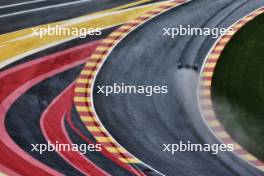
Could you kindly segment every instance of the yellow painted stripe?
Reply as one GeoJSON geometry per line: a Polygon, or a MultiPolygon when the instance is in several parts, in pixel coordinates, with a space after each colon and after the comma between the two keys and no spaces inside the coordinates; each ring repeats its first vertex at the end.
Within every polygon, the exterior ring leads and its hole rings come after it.
{"type": "Polygon", "coordinates": [[[257,15],[264,13],[264,8],[256,12],[256,16],[257,15]]]}
{"type": "Polygon", "coordinates": [[[207,121],[208,125],[211,127],[216,127],[221,126],[221,125],[218,120],[210,120],[212,121],[207,121]]]}
{"type": "Polygon", "coordinates": [[[105,132],[105,131],[102,127],[92,126],[86,126],[89,131],[92,132],[105,132]]]}
{"type": "Polygon", "coordinates": [[[224,138],[231,137],[224,131],[220,131],[222,132],[215,132],[216,136],[219,138],[224,138]]]}
{"type": "Polygon", "coordinates": [[[244,23],[240,23],[235,25],[236,28],[240,28],[244,26],[246,24],[244,23]]]}
{"type": "Polygon", "coordinates": [[[75,92],[80,93],[86,93],[86,92],[90,93],[91,92],[91,88],[87,88],[77,87],[75,88],[75,92]]]}
{"type": "Polygon", "coordinates": [[[217,63],[206,63],[205,67],[208,68],[215,68],[216,64],[217,63]]]}
{"type": "MultiPolygon", "coordinates": [[[[108,36],[115,37],[119,37],[123,35],[124,34],[126,33],[118,32],[114,32],[112,33],[108,36]]],[[[102,47],[105,49],[103,50],[107,49],[107,47],[102,47]]],[[[97,49],[98,49],[98,48],[97,47],[97,49]]]]}
{"type": "Polygon", "coordinates": [[[140,24],[145,21],[141,19],[135,19],[137,20],[133,20],[132,23],[135,24],[140,24]]]}
{"type": "Polygon", "coordinates": [[[107,47],[100,46],[96,48],[96,51],[106,51],[110,49],[111,48],[107,47]]]}
{"type": "Polygon", "coordinates": [[[225,35],[231,37],[236,33],[237,29],[236,28],[232,28],[234,29],[225,35]]]}
{"type": "Polygon", "coordinates": [[[95,62],[88,62],[84,65],[91,67],[95,67],[99,66],[99,64],[95,62]]]}
{"type": "Polygon", "coordinates": [[[89,58],[94,59],[102,59],[107,56],[105,55],[98,54],[94,54],[89,58]]]}
{"type": "Polygon", "coordinates": [[[104,39],[102,43],[109,44],[111,44],[115,42],[115,40],[114,39],[110,39],[106,38],[107,39],[104,39]]]}
{"type": "Polygon", "coordinates": [[[88,108],[89,107],[83,106],[76,106],[76,109],[80,112],[90,112],[88,108]]]}
{"type": "Polygon", "coordinates": [[[89,102],[89,101],[88,97],[81,97],[75,96],[74,99],[75,102],[89,102]]]}
{"type": "Polygon", "coordinates": [[[220,54],[210,54],[209,58],[207,59],[218,59],[220,56],[220,54]]]}
{"type": "Polygon", "coordinates": [[[235,143],[234,146],[234,150],[241,150],[242,148],[239,144],[235,143]]]}
{"type": "Polygon", "coordinates": [[[216,46],[214,50],[217,51],[222,51],[223,50],[225,46],[217,46],[217,48],[216,46]]]}
{"type": "Polygon", "coordinates": [[[204,72],[204,77],[209,77],[213,76],[213,73],[215,72],[204,72]]]}
{"type": "Polygon", "coordinates": [[[221,41],[222,43],[226,43],[230,41],[230,38],[222,38],[221,41]]]}
{"type": "Polygon", "coordinates": [[[97,121],[94,117],[90,116],[82,116],[81,119],[83,122],[97,122],[97,121]]]}
{"type": "Polygon", "coordinates": [[[211,81],[207,80],[203,80],[202,83],[202,85],[206,86],[210,86],[211,85],[211,81]]]}
{"type": "Polygon", "coordinates": [[[80,112],[93,112],[93,109],[91,107],[81,106],[76,106],[76,109],[80,112]]]}
{"type": "Polygon", "coordinates": [[[257,160],[254,156],[248,153],[249,154],[240,155],[242,158],[248,161],[252,161],[257,160]]]}
{"type": "Polygon", "coordinates": [[[106,147],[106,151],[107,150],[112,153],[124,153],[127,151],[121,147],[106,147]]]}
{"type": "Polygon", "coordinates": [[[214,111],[211,109],[207,109],[209,110],[203,110],[203,114],[206,116],[214,116],[214,111]]]}
{"type": "Polygon", "coordinates": [[[120,158],[118,159],[125,163],[129,163],[127,164],[132,163],[130,164],[135,163],[139,163],[139,160],[135,158],[120,158]]]}
{"type": "Polygon", "coordinates": [[[124,25],[119,28],[122,30],[132,29],[131,28],[131,26],[124,25]]]}
{"type": "MultiPolygon", "coordinates": [[[[148,2],[150,2],[153,0],[139,0],[139,1],[123,5],[109,9],[103,11],[97,12],[90,14],[75,18],[78,19],[78,18],[91,17],[96,15],[100,15],[117,11],[127,8],[129,8],[138,5],[148,2]]],[[[27,35],[32,34],[32,30],[31,28],[28,28],[24,29],[17,31],[2,35],[0,35],[0,44],[7,41],[15,39],[19,37],[21,37],[27,35]]],[[[37,26],[37,27],[42,28],[47,28],[48,25],[53,26],[66,24],[69,21],[67,20],[64,21],[42,25],[37,26]]]]}
{"type": "Polygon", "coordinates": [[[245,20],[246,23],[250,21],[256,17],[257,16],[248,16],[250,17],[246,17],[245,20]]]}
{"type": "Polygon", "coordinates": [[[163,8],[158,8],[153,11],[158,13],[158,11],[161,15],[162,11],[163,11],[167,9],[168,8],[165,8],[161,7],[163,8]]]}
{"type": "Polygon", "coordinates": [[[148,13],[142,15],[139,17],[145,18],[149,18],[153,15],[151,14],[146,14],[148,13]]]}
{"type": "Polygon", "coordinates": [[[95,139],[99,142],[115,142],[113,138],[111,137],[95,137],[95,139]]]}
{"type": "Polygon", "coordinates": [[[83,84],[88,83],[89,80],[87,79],[83,79],[79,78],[79,80],[78,78],[76,82],[79,83],[85,83],[83,84]]]}
{"type": "MultiPolygon", "coordinates": [[[[150,10],[162,4],[159,4],[161,3],[157,4],[151,4],[153,5],[139,7],[125,10],[118,13],[113,13],[107,14],[103,17],[99,16],[96,18],[89,19],[89,20],[68,26],[70,28],[79,28],[77,29],[86,28],[105,28],[122,24],[137,17],[150,10]]],[[[63,41],[71,38],[72,36],[68,35],[52,36],[45,36],[41,39],[37,36],[32,35],[31,37],[25,38],[22,39],[17,41],[11,42],[2,47],[0,51],[0,62],[6,60],[15,56],[17,56],[37,48],[40,48],[49,44],[60,41],[63,41]]],[[[7,33],[6,37],[10,36],[7,33]]]]}
{"type": "Polygon", "coordinates": [[[170,6],[179,5],[179,3],[174,1],[175,2],[168,2],[168,4],[166,4],[170,6]]]}
{"type": "Polygon", "coordinates": [[[96,73],[96,71],[88,70],[82,70],[81,74],[84,75],[95,75],[96,73]]]}

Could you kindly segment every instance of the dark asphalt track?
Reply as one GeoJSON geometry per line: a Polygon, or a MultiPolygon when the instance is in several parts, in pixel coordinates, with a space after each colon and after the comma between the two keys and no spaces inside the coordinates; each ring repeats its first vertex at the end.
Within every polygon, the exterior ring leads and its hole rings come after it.
{"type": "MultiPolygon", "coordinates": [[[[107,9],[126,4],[136,0],[100,0],[100,2],[95,0],[90,1],[84,2],[76,4],[59,7],[52,8],[43,10],[35,11],[23,14],[22,14],[0,18],[0,34],[14,31],[25,28],[53,22],[69,19],[80,16],[107,9]]],[[[42,4],[47,6],[47,2],[55,4],[63,0],[49,0],[42,4]]],[[[30,4],[32,5],[27,5],[27,9],[32,9],[36,8],[38,4],[30,4]]],[[[9,10],[9,12],[18,12],[20,7],[16,7],[9,10]]],[[[0,16],[2,12],[4,9],[0,9],[0,16]]],[[[70,2],[68,1],[62,1],[65,2],[70,2]]]]}
{"type": "Polygon", "coordinates": [[[3,15],[11,13],[20,12],[18,11],[32,10],[32,9],[45,7],[55,5],[70,2],[74,2],[72,1],[59,0],[53,1],[49,1],[43,0],[45,1],[35,1],[34,3],[30,1],[20,2],[20,4],[13,3],[13,5],[11,4],[10,3],[8,7],[8,5],[3,7],[4,6],[0,6],[1,12],[0,10],[0,15],[3,15]],[[23,4],[24,3],[26,4],[23,4]]]}
{"type": "Polygon", "coordinates": [[[31,144],[48,144],[42,133],[40,126],[40,118],[42,113],[57,95],[67,87],[71,82],[75,80],[79,73],[82,67],[80,66],[73,69],[64,72],[46,80],[37,85],[33,87],[21,96],[10,108],[7,114],[5,123],[7,131],[13,140],[25,151],[30,155],[54,169],[60,172],[65,175],[73,175],[71,176],[84,175],[75,169],[65,161],[55,152],[46,152],[43,156],[37,152],[31,152],[31,144]],[[60,82],[60,84],[57,83],[60,82]]]}
{"type": "MultiPolygon", "coordinates": [[[[47,107],[59,94],[61,92],[71,83],[76,79],[79,74],[81,70],[82,66],[79,66],[74,68],[47,79],[43,81],[37,85],[33,87],[21,96],[10,108],[7,114],[6,118],[6,127],[8,132],[11,137],[22,149],[35,158],[44,163],[50,167],[60,172],[65,175],[70,176],[75,176],[84,175],[75,169],[65,161],[55,152],[47,152],[41,156],[38,152],[31,152],[31,144],[47,144],[47,142],[43,135],[39,124],[41,115],[47,107]]],[[[90,160],[110,174],[112,175],[133,176],[123,169],[119,167],[110,160],[106,158],[99,152],[88,152],[85,156],[90,159],[90,160]]],[[[88,144],[77,135],[69,126],[67,123],[65,123],[68,134],[72,141],[76,144],[88,144]]],[[[75,124],[82,127],[80,120],[76,120],[76,111],[73,111],[73,115],[75,120],[75,124]]],[[[86,131],[85,135],[89,134],[88,137],[91,138],[93,137],[86,131]]]]}
{"type": "MultiPolygon", "coordinates": [[[[39,155],[41,154],[31,152],[30,144],[39,143],[47,143],[40,129],[39,123],[39,119],[44,110],[59,93],[68,85],[75,80],[81,69],[81,66],[50,78],[33,87],[19,98],[12,106],[9,110],[6,117],[6,127],[11,138],[24,150],[35,158],[65,175],[83,175],[71,166],[65,161],[55,152],[50,152],[46,155],[39,155]]],[[[91,152],[86,156],[93,161],[97,165],[112,175],[117,175],[128,176],[132,175],[106,158],[100,153],[91,152]]],[[[76,45],[94,40],[99,38],[95,38],[91,39],[82,40],[78,39],[48,49],[29,56],[2,69],[1,71],[25,62],[63,49],[63,50],[76,45]]],[[[28,16],[23,18],[23,15],[15,15],[14,19],[17,23],[13,23],[7,18],[0,18],[0,25],[3,21],[3,26],[0,31],[6,29],[6,32],[26,27],[23,20],[28,20],[28,26],[34,26],[34,20],[28,16]]],[[[94,1],[91,7],[85,9],[85,14],[104,9],[125,4],[132,1],[105,1],[105,5],[102,1],[96,5],[94,1]]],[[[57,16],[63,16],[63,18],[67,18],[67,13],[63,13],[63,8],[60,8],[55,16],[48,10],[41,12],[34,12],[37,14],[39,13],[40,17],[36,22],[39,24],[45,23],[45,19],[56,21],[57,16]],[[50,14],[45,16],[43,13],[50,14]]],[[[10,13],[24,9],[25,7],[29,9],[39,7],[42,3],[37,3],[33,5],[25,5],[14,8],[6,8],[5,11],[0,11],[0,15],[7,13],[10,13]]],[[[79,137],[67,126],[67,129],[71,138],[77,143],[86,143],[79,137]]],[[[114,29],[104,30],[104,35],[99,37],[102,38],[114,29]]],[[[75,17],[83,8],[78,7],[74,16],[75,17]]],[[[51,3],[59,3],[59,1],[54,1],[51,3]]],[[[46,3],[41,5],[50,5],[46,3]]],[[[74,10],[70,11],[74,13],[74,10]]]]}
{"type": "MultiPolygon", "coordinates": [[[[90,159],[92,161],[98,166],[110,174],[114,176],[133,176],[133,174],[132,174],[127,171],[126,171],[120,167],[119,167],[110,160],[109,160],[102,155],[102,153],[98,152],[90,152],[86,154],[86,157],[90,159]]],[[[80,145],[81,144],[86,144],[86,142],[71,129],[67,123],[66,124],[66,128],[69,135],[69,136],[73,142],[80,145]]],[[[78,119],[78,114],[75,113],[77,113],[76,110],[73,110],[74,120],[75,124],[77,124],[78,128],[79,129],[83,127],[82,125],[83,125],[79,118],[78,119]]],[[[85,134],[91,138],[88,138],[94,140],[90,133],[86,131],[86,132],[82,134],[85,134]]],[[[84,128],[83,130],[85,130],[84,128]]]]}
{"type": "Polygon", "coordinates": [[[201,120],[200,114],[197,101],[197,85],[198,75],[195,71],[183,69],[179,70],[176,68],[179,62],[192,64],[197,62],[201,68],[203,61],[216,39],[204,36],[197,37],[185,36],[179,36],[174,39],[163,36],[163,27],[176,27],[180,25],[190,25],[194,27],[228,27],[236,21],[253,10],[264,5],[264,0],[194,0],[192,2],[172,10],[160,16],[140,27],[125,38],[113,51],[105,63],[96,80],[95,85],[111,85],[114,83],[125,83],[131,85],[168,85],[168,95],[155,95],[151,97],[147,97],[140,95],[110,95],[108,98],[101,94],[94,93],[94,102],[97,113],[105,126],[117,141],[133,154],[154,168],[168,176],[203,176],[207,175],[214,176],[260,176],[264,175],[263,173],[239,159],[231,153],[222,152],[218,155],[212,155],[206,152],[194,152],[190,153],[178,152],[173,156],[168,153],[162,152],[163,149],[162,144],[179,143],[179,140],[185,141],[189,140],[193,143],[208,143],[212,144],[218,142],[201,120]]]}
{"type": "Polygon", "coordinates": [[[27,2],[31,0],[2,0],[1,2],[0,0],[0,4],[1,6],[5,5],[9,5],[13,4],[27,2]]]}
{"type": "MultiPolygon", "coordinates": [[[[65,161],[55,152],[48,152],[47,155],[41,155],[38,153],[31,152],[30,144],[41,143],[47,143],[40,129],[39,122],[41,115],[45,109],[56,96],[77,78],[82,67],[77,67],[75,68],[64,72],[46,80],[35,86],[20,97],[11,107],[6,116],[6,127],[9,134],[18,145],[24,150],[35,158],[65,175],[75,176],[84,175],[74,168],[65,161]]],[[[56,21],[58,17],[65,18],[70,18],[73,16],[67,16],[68,12],[71,13],[75,17],[81,14],[77,13],[83,13],[85,14],[94,12],[99,10],[106,9],[128,3],[133,1],[106,1],[98,3],[94,1],[86,4],[82,3],[82,7],[71,6],[70,8],[76,8],[76,10],[70,10],[67,6],[68,11],[67,13],[64,13],[64,8],[57,9],[57,15],[52,14],[50,10],[46,10],[42,12],[35,12],[40,18],[35,21],[39,24],[45,23],[47,20],[56,21]],[[44,15],[43,13],[46,13],[50,15],[44,15]],[[89,8],[85,7],[89,5],[89,8]]],[[[2,69],[1,71],[33,59],[78,45],[84,43],[103,38],[115,28],[106,30],[105,30],[103,35],[97,38],[77,39],[45,50],[29,56],[2,69]]],[[[99,153],[92,152],[87,154],[87,157],[93,161],[97,165],[113,175],[119,175],[130,176],[131,174],[116,165],[111,161],[102,156],[103,155],[99,153]]],[[[31,17],[23,17],[23,15],[18,15],[13,17],[16,23],[12,23],[8,18],[0,19],[0,25],[3,21],[4,26],[0,28],[1,33],[4,28],[8,31],[16,30],[22,28],[27,27],[23,21],[26,20],[29,26],[35,25],[31,17]]],[[[69,133],[71,137],[77,143],[85,143],[73,132],[68,128],[69,133]]],[[[19,8],[15,8],[11,10],[19,10],[19,8]]],[[[58,3],[59,1],[53,1],[53,3],[58,3]]],[[[32,6],[28,8],[36,8],[32,6]]],[[[27,14],[32,16],[32,13],[27,14]]],[[[4,13],[2,10],[0,13],[4,13]]]]}

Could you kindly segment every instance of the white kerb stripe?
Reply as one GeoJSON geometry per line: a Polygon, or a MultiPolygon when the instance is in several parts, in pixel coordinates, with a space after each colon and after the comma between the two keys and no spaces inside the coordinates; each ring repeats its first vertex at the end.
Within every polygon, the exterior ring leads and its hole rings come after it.
{"type": "Polygon", "coordinates": [[[2,9],[6,8],[19,6],[23,5],[36,3],[41,2],[47,1],[45,0],[35,0],[33,1],[29,1],[18,3],[6,5],[0,6],[0,9],[2,9]]]}
{"type": "Polygon", "coordinates": [[[62,7],[75,4],[86,2],[93,1],[91,0],[81,0],[77,1],[71,2],[61,4],[57,4],[55,5],[49,6],[38,8],[28,10],[20,11],[13,13],[2,15],[0,15],[0,18],[8,17],[17,15],[22,14],[33,12],[44,10],[53,8],[62,7]]]}

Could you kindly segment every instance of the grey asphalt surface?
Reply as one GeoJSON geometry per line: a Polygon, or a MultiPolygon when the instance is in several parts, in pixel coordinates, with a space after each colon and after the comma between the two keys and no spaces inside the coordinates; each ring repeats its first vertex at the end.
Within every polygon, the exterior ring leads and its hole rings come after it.
{"type": "MultiPolygon", "coordinates": [[[[103,10],[122,5],[126,4],[130,2],[134,2],[136,0],[100,0],[100,2],[95,0],[69,5],[52,8],[36,11],[26,13],[17,15],[5,17],[0,17],[0,34],[2,34],[14,31],[25,28],[53,22],[70,19],[76,17],[84,15],[103,10]]],[[[27,5],[26,9],[34,9],[34,8],[46,6],[51,3],[55,4],[62,3],[62,0],[47,0],[46,2],[41,4],[43,6],[39,6],[39,4],[33,4],[27,5]]],[[[8,8],[10,13],[17,12],[22,7],[18,7],[14,8],[8,8]]],[[[6,12],[1,12],[4,10],[0,8],[0,14],[2,13],[9,14],[6,12]]],[[[70,1],[64,1],[65,3],[70,1]]]]}
{"type": "MultiPolygon", "coordinates": [[[[47,79],[32,88],[20,97],[18,99],[9,109],[5,123],[8,132],[11,138],[25,151],[32,156],[50,167],[62,173],[62,174],[71,176],[78,175],[84,175],[68,163],[55,152],[50,152],[45,155],[41,155],[36,152],[31,152],[30,144],[39,143],[47,143],[41,131],[39,124],[40,117],[43,112],[56,96],[71,83],[76,79],[82,69],[82,65],[72,69],[71,69],[47,79]]],[[[9,65],[6,67],[0,70],[0,72],[7,69],[18,65],[33,59],[37,59],[40,57],[81,44],[104,38],[108,34],[115,28],[112,28],[104,31],[102,36],[84,39],[76,39],[51,48],[47,49],[26,57],[19,61],[9,65]]],[[[90,152],[85,155],[88,158],[98,166],[110,174],[115,175],[129,176],[133,175],[117,165],[98,152],[90,152]]],[[[95,3],[94,0],[93,5],[96,5],[99,9],[103,9],[128,3],[128,1],[103,1],[95,3]],[[106,5],[102,3],[107,2],[106,5]]],[[[87,143],[79,137],[66,123],[66,127],[71,138],[75,142],[79,144],[87,143]]],[[[14,29],[16,30],[24,27],[21,21],[21,15],[16,15],[15,19],[19,21],[19,22],[15,24],[14,29]]],[[[54,20],[52,14],[47,15],[39,19],[38,23],[43,23],[45,19],[54,20]]],[[[12,30],[13,24],[8,21],[1,21],[0,17],[0,23],[3,22],[6,24],[5,29],[12,30]]],[[[96,8],[90,7],[92,8],[87,8],[82,12],[91,13],[91,11],[96,11],[96,8]]],[[[32,18],[27,18],[22,20],[27,20],[29,25],[32,26],[34,22],[32,23],[32,18]]],[[[63,8],[56,12],[63,18],[63,8]]],[[[20,7],[11,10],[22,10],[24,7],[20,7]]],[[[35,3],[31,8],[39,7],[35,3]]],[[[52,3],[60,3],[63,1],[54,1],[52,3]]],[[[50,10],[46,10],[45,13],[50,13],[50,10]]],[[[5,12],[0,10],[0,14],[5,12]]],[[[78,117],[76,112],[74,116],[78,117]]],[[[75,12],[79,12],[77,8],[75,12]]],[[[48,5],[46,2],[44,5],[48,5]]],[[[42,12],[40,14],[41,17],[42,12]]]]}
{"type": "Polygon", "coordinates": [[[21,3],[31,1],[29,0],[4,0],[0,1],[0,3],[1,7],[3,5],[8,5],[17,3],[21,3]]]}
{"type": "MultiPolygon", "coordinates": [[[[23,150],[36,159],[67,176],[79,176],[84,175],[77,170],[68,163],[56,152],[47,152],[44,154],[39,154],[39,152],[32,152],[31,144],[47,144],[47,141],[44,137],[39,124],[41,115],[50,103],[70,84],[77,78],[84,65],[81,65],[58,74],[41,82],[30,89],[17,99],[10,108],[7,114],[5,124],[9,135],[23,150]]],[[[132,176],[132,174],[118,166],[99,152],[88,152],[84,156],[86,157],[99,167],[111,175],[124,176],[132,176]]],[[[65,122],[65,127],[70,138],[75,145],[88,144],[73,130],[69,126],[67,122],[65,122]]],[[[74,122],[79,126],[83,125],[78,117],[77,112],[73,109],[74,122]]],[[[90,139],[92,138],[91,134],[86,131],[85,135],[90,139]]]]}
{"type": "Polygon", "coordinates": [[[216,39],[206,36],[193,37],[191,36],[178,36],[172,39],[167,36],[163,36],[163,27],[179,27],[179,25],[190,25],[193,27],[227,27],[248,13],[264,5],[264,0],[193,0],[192,2],[176,8],[151,20],[134,31],[118,44],[106,61],[103,67],[100,71],[95,82],[95,86],[109,85],[125,83],[128,85],[167,85],[169,90],[168,94],[155,95],[148,97],[143,95],[113,94],[107,97],[105,95],[94,93],[94,102],[97,113],[104,125],[117,141],[129,151],[143,161],[164,174],[168,176],[203,176],[207,175],[214,176],[262,176],[264,174],[252,166],[237,158],[234,154],[227,152],[221,152],[217,155],[213,155],[207,152],[179,152],[173,155],[167,152],[163,152],[163,144],[177,144],[181,140],[185,142],[188,140],[192,143],[208,143],[210,144],[219,143],[202,121],[198,107],[197,95],[198,77],[198,73],[190,69],[177,69],[178,62],[191,64],[198,63],[200,68],[206,56],[216,39]]]}
{"type": "Polygon", "coordinates": [[[69,2],[74,2],[73,0],[71,1],[60,0],[50,1],[44,0],[46,1],[35,1],[34,3],[30,1],[21,2],[17,3],[9,4],[9,6],[5,5],[6,7],[2,8],[4,7],[0,6],[1,12],[0,10],[0,15],[4,15],[6,14],[13,13],[21,11],[30,10],[37,8],[41,8],[50,6],[55,5],[61,4],[69,2]]]}
{"type": "MultiPolygon", "coordinates": [[[[88,153],[84,155],[89,159],[95,164],[102,169],[111,175],[116,176],[134,176],[134,174],[133,174],[128,171],[117,165],[112,161],[104,156],[101,152],[88,152],[88,153]]],[[[82,130],[83,134],[85,134],[85,136],[95,143],[96,143],[95,139],[93,138],[91,133],[85,129],[85,127],[80,119],[78,115],[78,113],[74,108],[76,107],[73,107],[72,117],[75,125],[79,128],[78,129],[82,130]]],[[[79,145],[83,144],[87,144],[69,125],[67,122],[65,124],[67,132],[69,136],[73,142],[74,143],[79,145]]]]}
{"type": "Polygon", "coordinates": [[[61,92],[73,81],[76,79],[80,72],[82,66],[79,66],[72,69],[63,72],[45,80],[38,84],[34,86],[26,92],[14,102],[8,111],[6,117],[5,124],[7,131],[10,136],[14,141],[19,146],[26,152],[33,157],[41,162],[65,175],[73,176],[77,176],[84,175],[68,163],[56,152],[46,152],[45,154],[41,154],[38,152],[32,152],[31,144],[47,144],[47,141],[44,136],[41,130],[40,125],[40,118],[42,114],[47,107],[54,99],[61,92]]]}

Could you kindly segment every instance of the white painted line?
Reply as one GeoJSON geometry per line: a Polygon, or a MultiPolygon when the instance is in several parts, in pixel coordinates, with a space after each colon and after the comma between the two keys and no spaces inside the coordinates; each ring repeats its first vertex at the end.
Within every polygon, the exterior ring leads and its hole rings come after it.
{"type": "Polygon", "coordinates": [[[33,0],[35,1],[30,1],[18,3],[7,5],[0,6],[0,9],[2,9],[6,8],[19,6],[23,5],[36,3],[41,2],[47,1],[45,0],[33,0]]]}
{"type": "MultiPolygon", "coordinates": [[[[69,20],[63,21],[63,25],[57,25],[60,27],[66,27],[80,23],[86,22],[92,20],[101,18],[105,17],[122,13],[126,12],[143,8],[155,5],[162,4],[165,2],[157,2],[159,3],[154,3],[150,4],[131,8],[118,11],[110,12],[102,14],[90,15],[74,18],[69,20]]],[[[6,44],[11,42],[15,42],[21,40],[32,37],[36,36],[35,35],[32,30],[32,33],[28,34],[24,36],[20,37],[10,40],[4,42],[0,42],[0,45],[6,44]]],[[[121,24],[116,24],[119,25],[121,24]]],[[[34,28],[33,26],[32,28],[34,28]]]]}
{"type": "Polygon", "coordinates": [[[44,10],[49,9],[60,7],[68,6],[69,5],[78,4],[80,3],[92,1],[93,0],[80,0],[78,1],[71,2],[60,4],[58,4],[50,6],[42,7],[28,10],[20,11],[13,13],[2,15],[0,15],[0,18],[8,17],[17,15],[22,14],[33,12],[44,10]]]}

